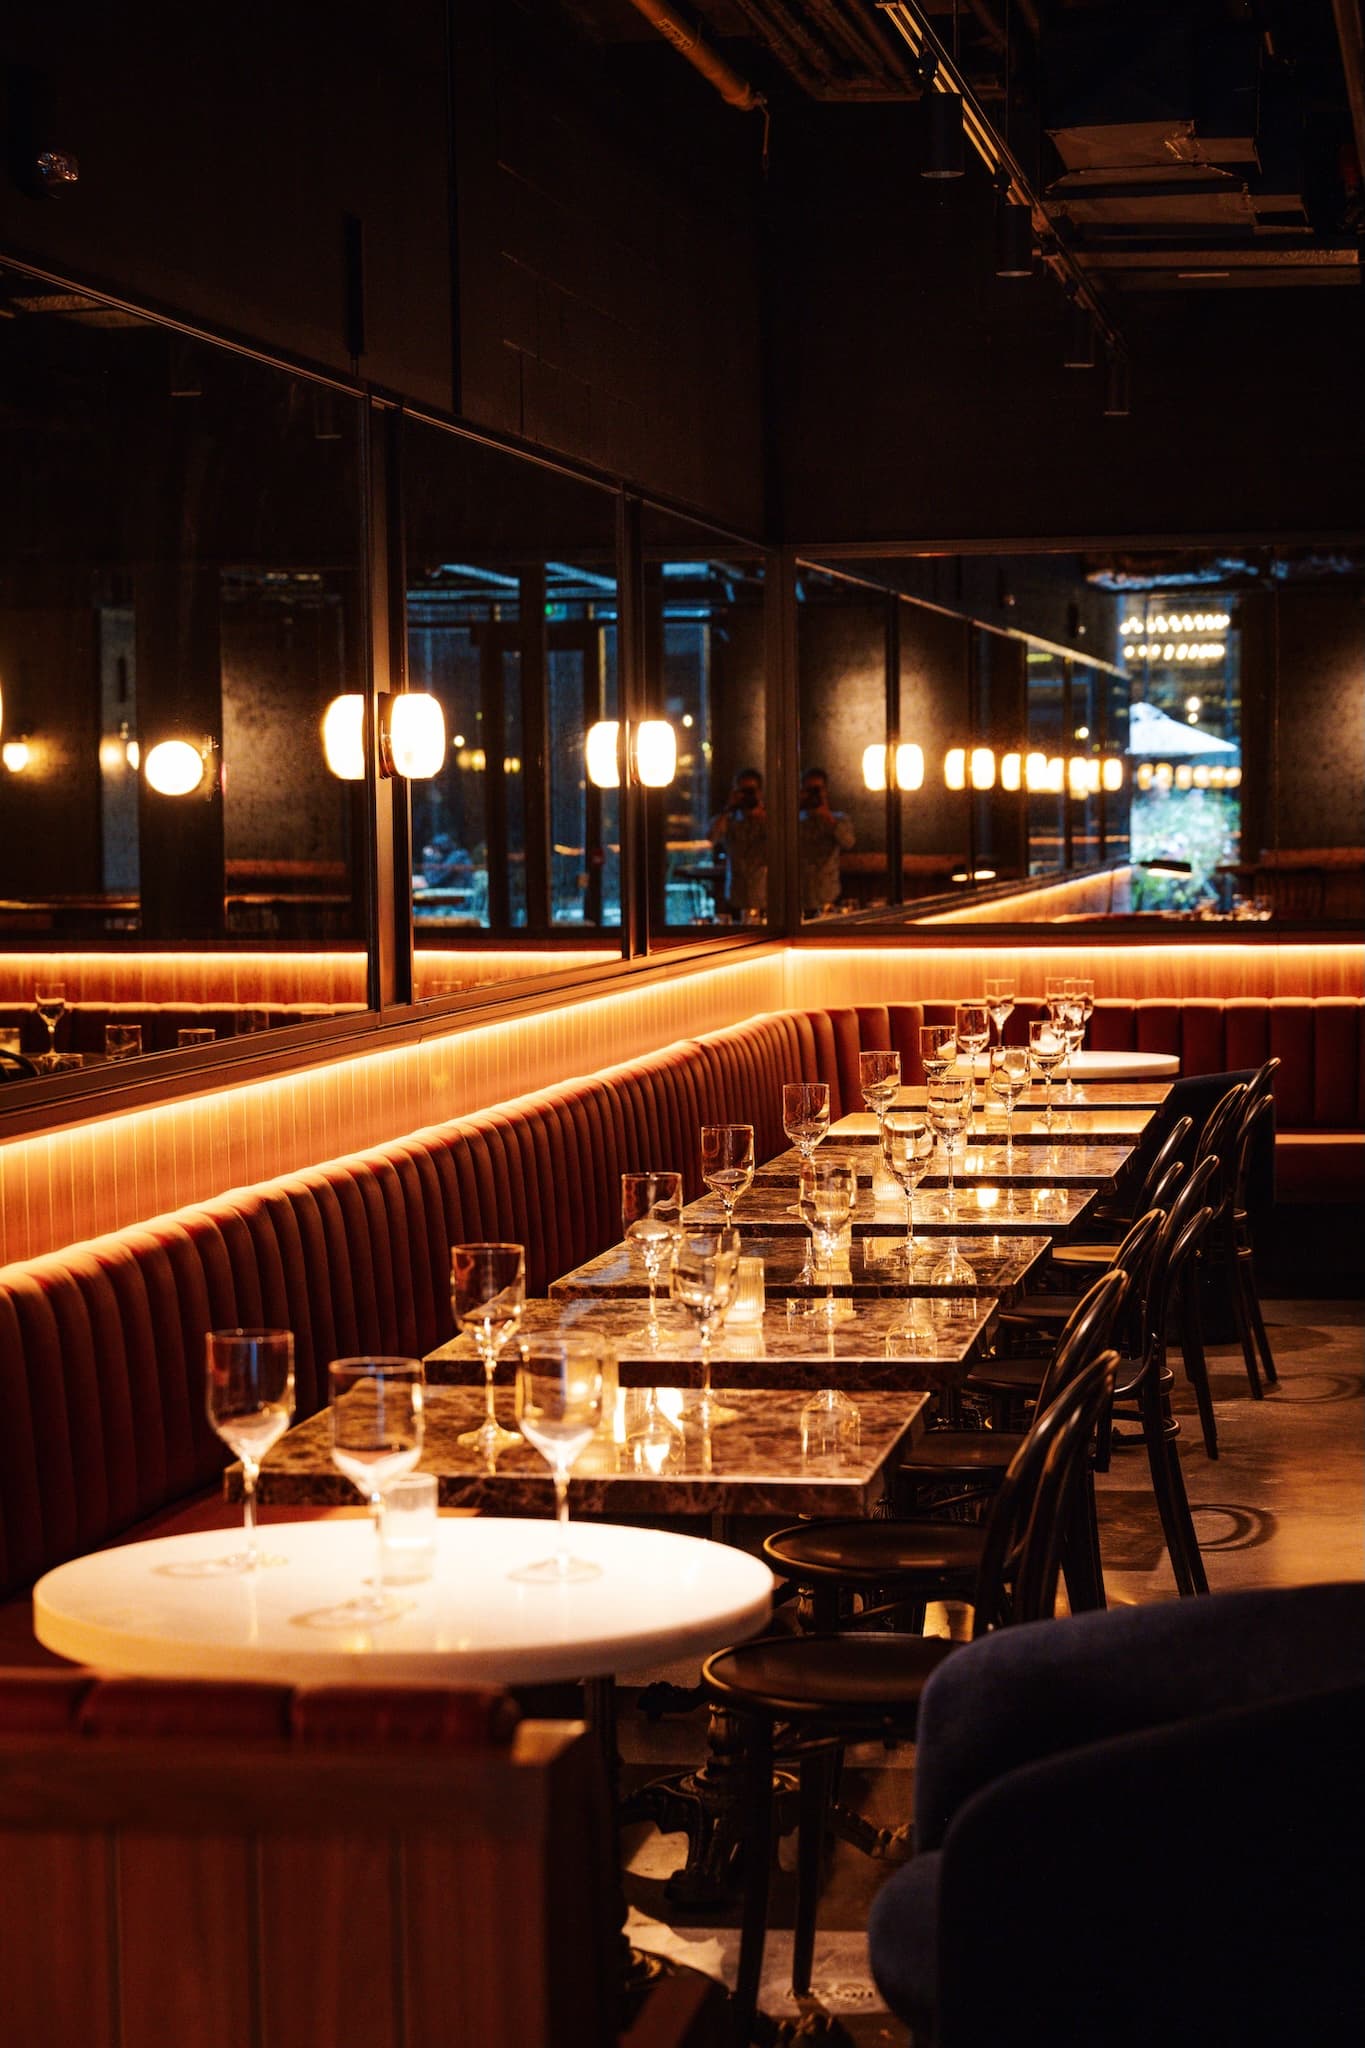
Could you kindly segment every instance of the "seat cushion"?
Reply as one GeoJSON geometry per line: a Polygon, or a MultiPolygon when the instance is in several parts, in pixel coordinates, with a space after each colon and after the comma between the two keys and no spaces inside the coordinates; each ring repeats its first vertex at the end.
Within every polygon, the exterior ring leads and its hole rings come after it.
{"type": "Polygon", "coordinates": [[[1279,1132],[1275,1142],[1275,1171],[1276,1199],[1283,1204],[1340,1204],[1365,1202],[1365,1134],[1354,1132],[1313,1132],[1279,1132]]]}
{"type": "Polygon", "coordinates": [[[765,1638],[717,1653],[702,1664],[703,1685],[726,1704],[767,1713],[781,1719],[831,1719],[843,1727],[904,1732],[913,1726],[923,1688],[933,1673],[962,1646],[943,1638],[879,1632],[830,1634],[765,1638]]]}
{"type": "Polygon", "coordinates": [[[887,2006],[921,2038],[930,2038],[935,2008],[938,1967],[938,1896],[942,1852],[932,1851],[918,1854],[891,1875],[873,1899],[868,1926],[869,1954],[873,1978],[887,2006]]]}
{"type": "Polygon", "coordinates": [[[985,1534],[978,1525],[927,1521],[849,1520],[817,1520],[781,1531],[764,1541],[764,1554],[774,1567],[789,1574],[881,1583],[896,1578],[971,1579],[977,1570],[985,1534]]]}

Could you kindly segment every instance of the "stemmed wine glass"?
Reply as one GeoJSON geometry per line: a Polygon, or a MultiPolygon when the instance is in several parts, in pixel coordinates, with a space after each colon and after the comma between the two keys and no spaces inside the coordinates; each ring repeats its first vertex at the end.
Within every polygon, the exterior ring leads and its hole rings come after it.
{"type": "Polygon", "coordinates": [[[1015,987],[1012,979],[998,978],[986,980],[985,987],[987,1008],[996,1029],[998,1041],[1003,1046],[1005,1025],[1015,1006],[1015,987]]]}
{"type": "Polygon", "coordinates": [[[1075,1093],[1072,1060],[1083,1043],[1085,1024],[1084,1011],[1079,999],[1072,994],[1057,1006],[1054,1023],[1065,1044],[1066,1083],[1065,1098],[1069,1104],[1075,1099],[1075,1093]]]}
{"type": "Polygon", "coordinates": [[[962,1004],[955,1008],[955,1034],[958,1045],[968,1056],[968,1079],[974,1086],[975,1076],[975,1055],[989,1047],[990,1029],[989,1009],[983,1004],[962,1004]]]}
{"type": "Polygon", "coordinates": [[[971,1113],[970,1082],[966,1080],[948,1079],[935,1082],[927,1092],[926,1115],[947,1160],[948,1169],[945,1196],[945,1215],[950,1220],[955,1217],[954,1162],[959,1143],[965,1138],[971,1113]]]}
{"type": "Polygon", "coordinates": [[[870,1051],[859,1054],[859,1071],[860,1089],[865,1106],[877,1119],[879,1134],[883,1118],[893,1102],[900,1086],[901,1070],[899,1053],[892,1051],[870,1051]]]}
{"type": "Polygon", "coordinates": [[[783,1085],[783,1130],[805,1161],[809,1160],[828,1131],[830,1119],[830,1095],[828,1083],[792,1082],[783,1085]]]}
{"type": "Polygon", "coordinates": [[[671,1171],[624,1172],[621,1177],[623,1233],[626,1241],[638,1247],[643,1259],[649,1287],[649,1316],[651,1329],[657,1326],[656,1290],[680,1225],[682,1188],[681,1174],[671,1171]]]}
{"type": "Polygon", "coordinates": [[[386,1620],[403,1611],[402,1604],[385,1597],[383,1586],[383,1520],[385,1491],[417,1466],[423,1444],[425,1384],[422,1361],[408,1358],[357,1357],[332,1361],[329,1370],[332,1458],[336,1466],[368,1500],[374,1520],[376,1543],[375,1575],[372,1590],[357,1597],[336,1613],[369,1622],[386,1620]]]}
{"type": "Polygon", "coordinates": [[[931,1084],[948,1073],[956,1058],[957,1048],[953,1027],[940,1024],[920,1026],[919,1039],[920,1056],[927,1082],[931,1084]]]}
{"type": "Polygon", "coordinates": [[[1030,1052],[1028,1048],[1021,1046],[1007,1046],[1002,1043],[991,1050],[988,1086],[1003,1103],[1006,1121],[1006,1144],[1007,1162],[1012,1159],[1012,1132],[1014,1107],[1028,1088],[1030,1052]]]}
{"type": "Polygon", "coordinates": [[[227,1329],[206,1334],[206,1412],[211,1426],[236,1454],[243,1467],[244,1550],[214,1562],[213,1569],[224,1572],[252,1572],[268,1561],[261,1556],[256,1533],[255,1496],[261,1464],[266,1453],[287,1430],[295,1408],[294,1341],[291,1332],[277,1329],[227,1329]]]}
{"type": "Polygon", "coordinates": [[[825,1313],[828,1322],[834,1318],[833,1260],[840,1236],[849,1224],[856,1196],[856,1174],[854,1168],[842,1162],[809,1160],[801,1163],[799,1185],[799,1206],[801,1215],[810,1232],[813,1252],[825,1263],[826,1275],[825,1313]]]}
{"type": "Polygon", "coordinates": [[[681,1231],[673,1249],[670,1274],[670,1296],[693,1316],[698,1326],[702,1370],[701,1417],[704,1430],[713,1423],[733,1419],[735,1411],[717,1406],[713,1400],[711,1374],[711,1346],[713,1335],[721,1327],[737,1286],[741,1243],[738,1231],[726,1228],[681,1231]]]}
{"type": "Polygon", "coordinates": [[[721,1200],[726,1228],[733,1227],[735,1206],[739,1198],[752,1184],[755,1168],[754,1130],[750,1123],[703,1125],[700,1135],[702,1181],[721,1200]]]}
{"type": "Polygon", "coordinates": [[[551,1464],[555,1495],[557,1537],[555,1554],[512,1571],[509,1578],[535,1583],[566,1584],[600,1577],[601,1565],[570,1554],[568,1492],[570,1470],[601,1424],[603,1409],[603,1356],[600,1343],[581,1337],[537,1337],[524,1344],[516,1375],[517,1416],[524,1436],[551,1464]]]}
{"type": "Polygon", "coordinates": [[[476,1243],[451,1246],[451,1293],[454,1318],[459,1329],[474,1339],[485,1371],[485,1417],[479,1428],[460,1434],[458,1444],[475,1446],[489,1462],[501,1451],[520,1441],[519,1433],[503,1428],[496,1420],[494,1378],[499,1353],[518,1329],[525,1301],[524,1249],[521,1245],[506,1243],[476,1243]]]}
{"type": "Polygon", "coordinates": [[[1066,1054],[1066,1040],[1050,1016],[1050,1018],[1031,1022],[1029,1028],[1029,1055],[1032,1068],[1043,1076],[1045,1089],[1045,1115],[1048,1122],[1052,1122],[1051,1080],[1053,1072],[1066,1054]]]}
{"type": "Polygon", "coordinates": [[[913,1231],[913,1198],[915,1189],[923,1179],[930,1165],[935,1147],[935,1132],[921,1111],[891,1111],[883,1120],[881,1132],[881,1149],[887,1167],[904,1192],[906,1208],[906,1258],[907,1274],[911,1269],[915,1245],[913,1231]]]}
{"type": "Polygon", "coordinates": [[[50,1068],[56,1063],[55,1035],[58,1024],[68,1009],[66,986],[63,981],[38,982],[35,986],[35,1007],[47,1030],[48,1036],[48,1050],[41,1058],[41,1064],[50,1068]]]}

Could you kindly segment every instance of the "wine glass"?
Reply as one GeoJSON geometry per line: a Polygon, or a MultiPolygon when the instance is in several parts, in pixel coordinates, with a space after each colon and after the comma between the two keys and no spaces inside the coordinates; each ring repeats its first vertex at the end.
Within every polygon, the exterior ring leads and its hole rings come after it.
{"type": "Polygon", "coordinates": [[[991,1050],[988,1085],[992,1093],[1003,1103],[1006,1121],[1006,1142],[1007,1162],[1012,1158],[1012,1122],[1015,1105],[1028,1088],[1030,1054],[1028,1048],[1021,1046],[1007,1046],[1002,1043],[991,1050]]]}
{"type": "Polygon", "coordinates": [[[1066,1049],[1066,1100],[1071,1103],[1075,1096],[1072,1063],[1075,1054],[1080,1048],[1084,1038],[1085,1016],[1080,1000],[1074,994],[1068,996],[1059,1004],[1055,1013],[1056,1028],[1064,1040],[1066,1049]]]}
{"type": "Polygon", "coordinates": [[[1015,1006],[1015,986],[1012,979],[998,978],[985,980],[987,1009],[995,1026],[999,1043],[1003,1045],[1004,1027],[1015,1006]]]}
{"type": "Polygon", "coordinates": [[[732,1418],[735,1411],[719,1408],[713,1403],[711,1377],[711,1345],[714,1334],[720,1328],[735,1293],[741,1248],[739,1232],[726,1228],[682,1230],[673,1248],[670,1273],[670,1297],[689,1312],[698,1324],[702,1372],[701,1410],[703,1425],[732,1418]]]}
{"type": "Polygon", "coordinates": [[[947,1074],[956,1059],[957,1048],[953,1027],[940,1024],[920,1026],[919,1037],[920,1056],[926,1079],[930,1083],[947,1074]]]}
{"type": "Polygon", "coordinates": [[[799,1185],[799,1207],[801,1215],[811,1233],[812,1248],[818,1258],[825,1262],[827,1284],[825,1304],[826,1319],[832,1323],[834,1315],[833,1261],[840,1237],[849,1224],[856,1196],[856,1174],[854,1168],[841,1162],[808,1160],[801,1163],[799,1185]]]}
{"type": "Polygon", "coordinates": [[[791,1082],[783,1085],[783,1128],[789,1139],[800,1153],[803,1160],[811,1160],[817,1147],[828,1131],[830,1119],[830,1095],[828,1083],[791,1082]]]}
{"type": "Polygon", "coordinates": [[[478,1428],[460,1434],[458,1444],[476,1446],[490,1463],[500,1451],[520,1441],[519,1433],[506,1430],[497,1422],[494,1395],[494,1376],[499,1354],[519,1326],[525,1299],[524,1251],[522,1245],[503,1243],[476,1243],[451,1246],[451,1291],[453,1315],[459,1329],[475,1340],[485,1371],[485,1418],[478,1428]]]}
{"type": "Polygon", "coordinates": [[[262,1458],[288,1428],[295,1406],[293,1333],[277,1329],[228,1329],[206,1333],[206,1413],[213,1429],[239,1458],[243,1471],[244,1550],[217,1561],[215,1570],[253,1572],[264,1562],[257,1541],[255,1499],[262,1458]]]}
{"type": "Polygon", "coordinates": [[[948,1169],[945,1197],[945,1214],[950,1220],[955,1216],[954,1163],[959,1144],[965,1138],[971,1113],[970,1084],[967,1080],[946,1079],[935,1082],[927,1092],[926,1117],[946,1157],[948,1169]]]}
{"type": "Polygon", "coordinates": [[[41,1064],[49,1068],[56,1063],[55,1035],[58,1024],[68,1009],[66,984],[59,981],[48,981],[35,984],[35,1007],[48,1032],[48,1050],[41,1058],[41,1064]]]}
{"type": "Polygon", "coordinates": [[[1043,1075],[1045,1088],[1045,1115],[1048,1122],[1052,1121],[1051,1084],[1052,1073],[1066,1054],[1066,1040],[1051,1019],[1031,1021],[1029,1028],[1029,1056],[1032,1069],[1043,1075]]]}
{"type": "Polygon", "coordinates": [[[955,1007],[955,1033],[958,1045],[968,1054],[969,1080],[974,1084],[975,1074],[974,1067],[975,1055],[989,1047],[990,1019],[988,1008],[983,1004],[965,1004],[955,1007]]]}
{"type": "Polygon", "coordinates": [[[872,1051],[859,1054],[859,1071],[860,1089],[865,1106],[877,1119],[879,1132],[883,1118],[893,1102],[900,1085],[901,1071],[899,1053],[892,1051],[872,1051]]]}
{"type": "Polygon", "coordinates": [[[356,1357],[333,1361],[329,1367],[332,1462],[369,1501],[377,1539],[373,1590],[361,1594],[336,1612],[369,1622],[386,1620],[403,1611],[401,1605],[385,1596],[383,1588],[383,1515],[385,1490],[417,1466],[423,1442],[425,1384],[422,1361],[410,1358],[356,1357]]]}
{"type": "Polygon", "coordinates": [[[649,1315],[651,1327],[657,1324],[656,1290],[680,1225],[682,1189],[681,1174],[670,1171],[624,1172],[621,1177],[623,1234],[626,1240],[641,1251],[649,1287],[649,1315]]]}
{"type": "Polygon", "coordinates": [[[890,1111],[883,1120],[881,1131],[881,1149],[887,1167],[904,1192],[906,1207],[906,1266],[909,1273],[915,1248],[913,1232],[913,1195],[929,1167],[935,1147],[935,1134],[925,1115],[919,1111],[890,1111]]]}
{"type": "Polygon", "coordinates": [[[726,1227],[733,1227],[735,1206],[738,1199],[752,1184],[755,1168],[754,1132],[752,1125],[745,1123],[703,1125],[700,1134],[701,1167],[703,1182],[721,1200],[726,1227]]]}
{"type": "Polygon", "coordinates": [[[516,1409],[522,1433],[551,1465],[554,1485],[557,1535],[555,1554],[512,1571],[510,1578],[535,1583],[565,1584],[597,1578],[602,1573],[599,1564],[570,1555],[568,1533],[568,1490],[570,1470],[601,1424],[603,1411],[603,1355],[600,1343],[585,1337],[535,1337],[524,1344],[516,1375],[516,1409]]]}

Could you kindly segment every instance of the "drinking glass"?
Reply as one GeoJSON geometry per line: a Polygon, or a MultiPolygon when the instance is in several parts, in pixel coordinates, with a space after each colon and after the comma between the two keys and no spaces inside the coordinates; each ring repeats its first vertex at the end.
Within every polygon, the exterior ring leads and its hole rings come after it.
{"type": "Polygon", "coordinates": [[[56,1028],[68,1007],[66,986],[62,981],[38,982],[35,986],[35,1007],[48,1032],[48,1049],[41,1062],[50,1067],[56,1062],[55,1039],[56,1028]]]}
{"type": "Polygon", "coordinates": [[[217,1038],[215,1027],[183,1027],[177,1030],[177,1047],[182,1048],[215,1043],[217,1038]]]}
{"type": "Polygon", "coordinates": [[[886,1165],[903,1190],[906,1207],[906,1257],[907,1273],[911,1268],[915,1246],[913,1232],[913,1195],[930,1166],[935,1146],[935,1134],[924,1113],[919,1111],[890,1111],[883,1121],[881,1131],[881,1149],[886,1165]]]}
{"type": "Polygon", "coordinates": [[[458,1328],[476,1342],[485,1371],[485,1417],[479,1428],[463,1433],[457,1440],[462,1445],[474,1445],[490,1462],[500,1451],[520,1441],[518,1432],[505,1430],[496,1419],[494,1393],[494,1376],[499,1354],[519,1326],[525,1299],[524,1249],[521,1245],[504,1243],[477,1243],[451,1246],[451,1293],[454,1318],[458,1328]]]}
{"type": "Polygon", "coordinates": [[[945,1215],[951,1220],[956,1214],[954,1179],[954,1166],[956,1153],[967,1132],[971,1111],[970,1081],[949,1079],[936,1082],[927,1092],[926,1117],[946,1157],[948,1170],[945,1194],[945,1215]]]}
{"type": "Polygon", "coordinates": [[[966,1004],[955,1007],[955,1033],[958,1046],[967,1053],[969,1080],[975,1082],[975,1054],[988,1049],[990,1034],[990,1018],[988,1008],[983,1004],[966,1004]]]}
{"type": "Polygon", "coordinates": [[[671,1171],[623,1172],[621,1179],[623,1233],[626,1241],[636,1246],[642,1255],[649,1287],[649,1315],[651,1326],[657,1325],[656,1289],[680,1225],[682,1196],[681,1174],[671,1171]]]}
{"type": "Polygon", "coordinates": [[[703,1125],[700,1134],[701,1165],[703,1182],[722,1201],[725,1225],[733,1227],[735,1202],[752,1184],[755,1167],[754,1131],[752,1125],[745,1123],[703,1125]]]}
{"type": "Polygon", "coordinates": [[[985,986],[987,1007],[996,1030],[999,1043],[1003,1045],[1004,1027],[1015,1006],[1015,987],[1012,979],[997,978],[986,980],[985,986]]]}
{"type": "Polygon", "coordinates": [[[812,1158],[817,1147],[828,1131],[830,1119],[830,1100],[828,1083],[793,1082],[783,1085],[783,1129],[804,1160],[812,1158]]]}
{"type": "Polygon", "coordinates": [[[991,1091],[1003,1103],[1006,1120],[1006,1143],[1007,1159],[1012,1158],[1012,1122],[1015,1105],[1028,1088],[1030,1055],[1028,1047],[1007,1046],[1002,1043],[991,1050],[988,1084],[991,1091]]]}
{"type": "Polygon", "coordinates": [[[728,1228],[681,1231],[673,1249],[670,1274],[670,1297],[685,1308],[698,1324],[702,1370],[702,1425],[732,1417],[735,1411],[719,1408],[713,1403],[711,1376],[711,1342],[716,1331],[721,1327],[736,1289],[741,1246],[738,1231],[728,1228]]]}
{"type": "Polygon", "coordinates": [[[948,1073],[956,1058],[957,1048],[953,1027],[940,1024],[920,1026],[919,1043],[921,1061],[928,1083],[948,1073]]]}
{"type": "Polygon", "coordinates": [[[226,1329],[206,1334],[206,1411],[210,1425],[239,1458],[243,1469],[244,1550],[217,1561],[214,1568],[221,1571],[255,1571],[264,1561],[258,1547],[255,1512],[256,1488],[263,1456],[287,1430],[294,1411],[294,1340],[291,1332],[277,1329],[226,1329]]]}
{"type": "Polygon", "coordinates": [[[384,1596],[384,1492],[417,1465],[422,1450],[424,1417],[424,1372],[420,1359],[359,1356],[333,1361],[329,1367],[332,1462],[369,1502],[375,1529],[375,1562],[373,1586],[335,1612],[368,1622],[383,1621],[402,1611],[401,1605],[384,1596]]]}
{"type": "Polygon", "coordinates": [[[385,1584],[415,1583],[432,1577],[436,1567],[439,1529],[438,1480],[434,1473],[413,1472],[395,1481],[385,1492],[382,1531],[383,1577],[385,1584]]]}
{"type": "Polygon", "coordinates": [[[600,1577],[600,1565],[572,1556],[569,1547],[568,1485],[571,1468],[599,1428],[603,1412],[603,1356],[600,1343],[584,1337],[536,1337],[524,1345],[516,1374],[516,1411],[523,1435],[551,1465],[554,1484],[557,1534],[555,1553],[509,1573],[512,1579],[535,1583],[566,1584],[600,1577]]]}
{"type": "Polygon", "coordinates": [[[799,1184],[799,1206],[801,1215],[811,1233],[812,1249],[826,1266],[826,1318],[832,1322],[834,1313],[833,1280],[833,1259],[840,1237],[849,1224],[856,1195],[856,1174],[852,1167],[841,1162],[802,1161],[799,1184]]]}
{"type": "Polygon", "coordinates": [[[1075,1052],[1079,1050],[1084,1039],[1085,1021],[1084,1011],[1079,998],[1069,994],[1058,1006],[1055,1015],[1056,1028],[1065,1042],[1066,1086],[1066,1099],[1069,1103],[1075,1097],[1072,1063],[1075,1052]]]}
{"type": "Polygon", "coordinates": [[[104,1026],[104,1047],[106,1058],[113,1063],[142,1055],[143,1048],[142,1039],[142,1027],[137,1024],[122,1024],[115,1023],[104,1026]]]}
{"type": "Polygon", "coordinates": [[[872,1051],[859,1054],[859,1074],[861,1094],[867,1110],[877,1118],[880,1132],[881,1122],[894,1100],[900,1084],[901,1072],[899,1053],[890,1051],[872,1051]]]}
{"type": "Polygon", "coordinates": [[[1032,1068],[1043,1076],[1045,1089],[1045,1115],[1048,1122],[1052,1120],[1051,1075],[1066,1054],[1066,1041],[1050,1018],[1031,1022],[1029,1029],[1029,1055],[1032,1068]]]}

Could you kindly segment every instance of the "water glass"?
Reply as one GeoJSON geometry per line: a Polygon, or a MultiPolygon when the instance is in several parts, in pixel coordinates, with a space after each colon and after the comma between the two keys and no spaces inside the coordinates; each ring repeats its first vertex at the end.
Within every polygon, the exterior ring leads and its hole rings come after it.
{"type": "Polygon", "coordinates": [[[734,1412],[713,1407],[711,1377],[711,1343],[724,1321],[737,1288],[741,1238],[736,1230],[725,1228],[682,1231],[674,1247],[670,1273],[670,1296],[692,1316],[698,1325],[702,1371],[702,1416],[704,1426],[713,1420],[726,1419],[734,1412]]]}
{"type": "Polygon", "coordinates": [[[477,1346],[485,1371],[485,1416],[479,1428],[462,1434],[456,1441],[476,1447],[490,1464],[500,1451],[520,1441],[518,1433],[504,1429],[497,1421],[494,1397],[494,1376],[499,1355],[519,1326],[525,1301],[524,1247],[509,1243],[475,1243],[451,1246],[451,1300],[455,1323],[477,1346]]]}
{"type": "Polygon", "coordinates": [[[867,1110],[877,1117],[878,1125],[894,1101],[901,1079],[900,1055],[893,1051],[872,1051],[859,1054],[859,1074],[861,1094],[867,1110]]]}
{"type": "Polygon", "coordinates": [[[935,1082],[926,1093],[926,1117],[947,1160],[947,1179],[945,1195],[945,1213],[950,1220],[956,1214],[954,1181],[955,1157],[960,1143],[965,1139],[971,1115],[970,1082],[964,1079],[949,1079],[935,1082]]]}
{"type": "Polygon", "coordinates": [[[57,1026],[68,1007],[66,985],[59,981],[46,981],[35,984],[35,1007],[47,1030],[48,1036],[48,1049],[43,1059],[49,1066],[55,1063],[55,1035],[57,1026]]]}
{"type": "Polygon", "coordinates": [[[625,1240],[641,1252],[649,1287],[649,1313],[651,1325],[657,1321],[656,1292],[681,1223],[682,1175],[673,1171],[641,1171],[621,1174],[623,1232],[625,1240]]]}
{"type": "Polygon", "coordinates": [[[883,1120],[881,1134],[881,1151],[887,1167],[902,1189],[906,1206],[906,1266],[909,1273],[915,1248],[913,1232],[913,1195],[931,1164],[935,1145],[934,1132],[924,1113],[917,1111],[891,1111],[883,1120]]]}
{"type": "Polygon", "coordinates": [[[551,1465],[555,1493],[557,1540],[555,1553],[509,1573],[517,1581],[561,1585],[596,1578],[602,1573],[599,1564],[572,1556],[569,1547],[568,1484],[572,1466],[591,1441],[603,1418],[603,1358],[600,1344],[587,1337],[537,1337],[524,1344],[516,1376],[517,1413],[523,1435],[551,1465]]]}
{"type": "Polygon", "coordinates": [[[949,1072],[957,1056],[957,1047],[953,1027],[940,1024],[920,1026],[919,1045],[921,1062],[927,1081],[931,1083],[949,1072]]]}
{"type": "Polygon", "coordinates": [[[1001,1044],[991,1050],[988,1083],[990,1091],[1003,1103],[1006,1120],[1006,1141],[1007,1157],[1012,1151],[1012,1122],[1015,1105],[1027,1090],[1029,1079],[1030,1057],[1028,1048],[1001,1044]]]}
{"type": "Polygon", "coordinates": [[[386,1492],[415,1468],[420,1458],[424,1432],[425,1380],[421,1360],[392,1357],[353,1357],[334,1361],[328,1366],[333,1463],[369,1502],[374,1521],[376,1553],[373,1587],[339,1610],[367,1623],[386,1620],[402,1610],[384,1596],[384,1505],[386,1492]]]}
{"type": "Polygon", "coordinates": [[[217,1571],[254,1571],[263,1562],[258,1546],[255,1515],[256,1488],[263,1457],[288,1429],[295,1405],[294,1342],[291,1331],[277,1329],[224,1329],[206,1334],[206,1411],[211,1427],[239,1458],[243,1469],[244,1550],[216,1562],[217,1571]]]}
{"type": "Polygon", "coordinates": [[[986,1002],[991,1019],[995,1026],[999,1043],[1003,1045],[1004,1027],[1015,1006],[1015,987],[1013,979],[996,978],[985,980],[986,1002]]]}
{"type": "Polygon", "coordinates": [[[766,1306],[765,1269],[763,1258],[740,1256],[735,1288],[730,1306],[725,1319],[727,1329],[736,1325],[755,1326],[762,1323],[766,1306]]]}
{"type": "Polygon", "coordinates": [[[755,1168],[754,1130],[750,1123],[726,1123],[702,1126],[700,1134],[701,1169],[703,1182],[722,1202],[726,1227],[732,1226],[736,1201],[752,1184],[755,1168]]]}
{"type": "Polygon", "coordinates": [[[415,1583],[432,1577],[436,1566],[438,1519],[438,1480],[434,1474],[413,1472],[398,1480],[385,1492],[382,1531],[381,1577],[386,1584],[415,1583]]]}
{"type": "Polygon", "coordinates": [[[107,1059],[112,1063],[140,1056],[143,1050],[142,1027],[138,1024],[127,1024],[111,1023],[104,1027],[104,1050],[107,1059]]]}
{"type": "Polygon", "coordinates": [[[213,1027],[183,1027],[177,1030],[177,1047],[184,1048],[216,1043],[217,1033],[213,1027]]]}
{"type": "Polygon", "coordinates": [[[833,1260],[840,1238],[849,1225],[856,1195],[856,1174],[852,1167],[841,1162],[803,1161],[800,1169],[799,1196],[800,1212],[810,1231],[813,1249],[826,1268],[826,1316],[833,1320],[833,1260]]]}
{"type": "Polygon", "coordinates": [[[783,1085],[783,1131],[805,1160],[809,1160],[828,1131],[830,1119],[830,1093],[828,1083],[789,1082],[783,1085]]]}
{"type": "Polygon", "coordinates": [[[1045,1088],[1045,1115],[1050,1123],[1052,1117],[1051,1090],[1051,1076],[1066,1054],[1066,1039],[1050,1018],[1031,1022],[1029,1029],[1029,1055],[1032,1068],[1043,1076],[1045,1088]]]}
{"type": "Polygon", "coordinates": [[[959,1004],[955,1011],[955,1034],[958,1046],[967,1054],[970,1080],[975,1081],[974,1064],[976,1054],[987,1049],[990,1035],[990,1016],[985,1004],[959,1004]]]}

